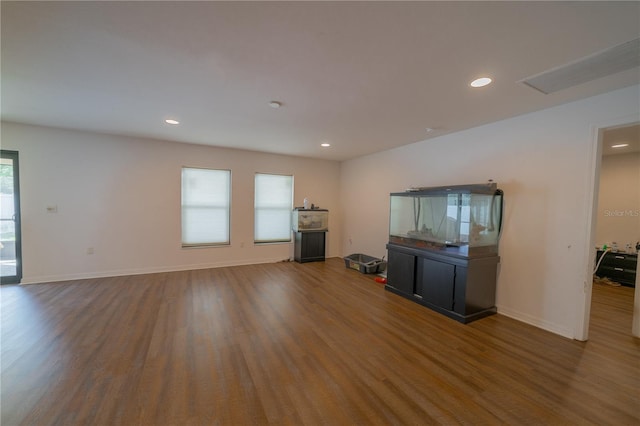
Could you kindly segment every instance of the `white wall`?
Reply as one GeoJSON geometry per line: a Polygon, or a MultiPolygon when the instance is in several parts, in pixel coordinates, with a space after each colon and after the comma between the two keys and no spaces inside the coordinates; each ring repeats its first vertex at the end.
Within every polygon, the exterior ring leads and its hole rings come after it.
{"type": "Polygon", "coordinates": [[[317,160],[155,140],[131,138],[2,122],[2,148],[19,151],[23,253],[23,283],[210,267],[278,261],[293,257],[293,244],[253,245],[253,189],[255,172],[294,174],[294,205],[301,205],[305,196],[317,205],[330,210],[330,230],[327,236],[327,256],[339,256],[341,251],[339,208],[339,162],[317,160]],[[232,169],[232,185],[231,245],[224,247],[181,249],[180,197],[181,166],[232,169]],[[46,206],[57,205],[58,213],[46,213],[46,206]],[[86,254],[89,247],[94,248],[94,255],[86,254]]]}
{"type": "Polygon", "coordinates": [[[600,173],[600,182],[597,215],[596,243],[599,247],[606,243],[610,247],[613,242],[617,242],[619,249],[624,249],[627,244],[632,244],[634,251],[636,242],[640,241],[640,153],[608,155],[602,158],[600,173]]]}
{"type": "Polygon", "coordinates": [[[501,313],[571,338],[577,337],[580,298],[584,299],[585,286],[590,290],[591,278],[587,273],[591,202],[590,197],[593,175],[594,127],[618,117],[638,116],[640,94],[638,85],[596,97],[525,115],[345,162],[341,166],[341,205],[343,217],[344,252],[362,252],[381,257],[386,252],[389,212],[389,193],[403,190],[411,186],[435,186],[485,182],[492,178],[505,193],[504,227],[500,247],[501,261],[497,286],[497,309],[501,313]]]}

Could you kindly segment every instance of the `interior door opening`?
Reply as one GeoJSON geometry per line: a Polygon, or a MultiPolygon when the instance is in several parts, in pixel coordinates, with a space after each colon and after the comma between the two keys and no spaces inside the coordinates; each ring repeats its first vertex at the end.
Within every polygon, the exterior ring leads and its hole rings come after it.
{"type": "Polygon", "coordinates": [[[587,296],[587,307],[583,340],[587,337],[594,286],[601,285],[626,286],[619,291],[627,297],[631,293],[633,306],[627,306],[626,311],[633,309],[632,324],[627,324],[625,319],[623,327],[631,334],[640,337],[640,292],[637,272],[638,266],[636,244],[640,237],[640,196],[637,190],[640,179],[640,123],[636,122],[600,127],[598,134],[594,174],[594,192],[590,242],[591,260],[594,266],[592,270],[598,278],[593,283],[587,296]]]}

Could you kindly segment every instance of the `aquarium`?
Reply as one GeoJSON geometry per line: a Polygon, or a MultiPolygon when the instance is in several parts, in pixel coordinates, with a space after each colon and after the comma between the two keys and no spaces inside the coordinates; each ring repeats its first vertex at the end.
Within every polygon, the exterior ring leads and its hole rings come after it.
{"type": "Polygon", "coordinates": [[[293,231],[297,232],[312,231],[328,231],[328,210],[324,209],[304,209],[296,208],[293,212],[293,231]]]}
{"type": "Polygon", "coordinates": [[[465,256],[497,254],[501,228],[503,204],[503,193],[495,183],[466,185],[443,187],[410,189],[401,193],[391,193],[390,198],[390,216],[389,243],[415,248],[434,250],[465,256]]]}

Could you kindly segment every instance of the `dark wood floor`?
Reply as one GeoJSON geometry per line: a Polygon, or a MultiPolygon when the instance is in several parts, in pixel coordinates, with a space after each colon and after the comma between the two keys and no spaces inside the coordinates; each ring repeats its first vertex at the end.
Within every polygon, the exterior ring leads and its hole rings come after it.
{"type": "Polygon", "coordinates": [[[590,342],[572,341],[497,314],[465,326],[385,291],[373,278],[345,268],[340,258],[305,264],[283,263],[1,288],[1,425],[104,425],[395,424],[412,425],[435,424],[640,424],[640,340],[630,335],[633,288],[595,286],[590,342]]]}

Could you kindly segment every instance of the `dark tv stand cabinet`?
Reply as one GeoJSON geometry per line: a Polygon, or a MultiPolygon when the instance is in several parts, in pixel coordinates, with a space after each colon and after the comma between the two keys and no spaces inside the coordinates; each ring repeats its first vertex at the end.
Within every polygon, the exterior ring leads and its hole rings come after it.
{"type": "Polygon", "coordinates": [[[306,231],[304,232],[295,232],[294,255],[294,260],[300,263],[318,261],[325,261],[325,243],[326,239],[325,237],[326,231],[306,231]]]}
{"type": "Polygon", "coordinates": [[[416,249],[388,243],[387,285],[385,289],[463,323],[467,323],[496,313],[495,303],[498,256],[468,257],[447,255],[433,251],[416,249]]]}

